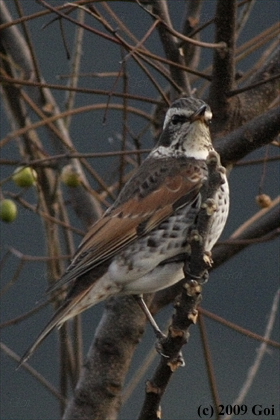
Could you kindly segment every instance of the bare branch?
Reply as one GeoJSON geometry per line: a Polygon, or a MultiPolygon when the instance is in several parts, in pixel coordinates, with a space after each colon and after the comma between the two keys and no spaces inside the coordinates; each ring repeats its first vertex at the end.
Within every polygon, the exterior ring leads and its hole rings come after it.
{"type": "MultiPolygon", "coordinates": [[[[14,58],[16,58],[16,62],[19,66],[19,67],[23,72],[24,78],[33,80],[34,74],[34,69],[32,64],[32,60],[30,52],[28,48],[26,48],[26,44],[17,27],[13,26],[7,30],[1,30],[1,41],[4,50],[14,58]]],[[[0,12],[0,25],[12,22],[13,20],[6,5],[3,0],[0,0],[1,11],[0,12]]]]}
{"type": "Polygon", "coordinates": [[[215,261],[215,267],[217,267],[231,257],[239,252],[247,246],[243,243],[238,243],[238,240],[243,239],[252,239],[261,237],[279,228],[280,222],[280,196],[272,202],[270,207],[261,210],[249,220],[242,225],[235,233],[231,235],[230,239],[233,241],[229,244],[225,244],[217,245],[214,249],[213,254],[213,258],[215,261]],[[237,240],[237,244],[235,245],[233,240],[237,240]]]}
{"type": "Polygon", "coordinates": [[[279,134],[280,128],[280,107],[278,107],[268,111],[262,115],[253,119],[244,125],[234,131],[223,137],[218,139],[215,144],[216,149],[221,156],[222,162],[224,166],[236,162],[244,157],[251,152],[273,141],[275,137],[279,134]]]}
{"type": "MultiPolygon", "coordinates": [[[[188,2],[188,7],[184,21],[183,29],[182,31],[185,36],[188,36],[194,32],[198,28],[199,24],[201,10],[203,1],[199,0],[192,0],[188,2]]],[[[200,55],[201,51],[200,48],[196,48],[193,44],[183,42],[182,46],[184,53],[185,62],[189,67],[197,68],[199,63],[200,55]]],[[[199,40],[200,38],[199,32],[192,37],[192,39],[199,40]]]]}
{"type": "MultiPolygon", "coordinates": [[[[169,12],[167,7],[167,3],[159,0],[152,0],[153,13],[155,14],[166,24],[159,24],[158,29],[162,44],[167,58],[172,61],[184,65],[184,60],[182,55],[181,55],[177,45],[178,41],[166,28],[166,25],[171,28],[172,28],[172,24],[170,19],[169,12]]],[[[170,72],[172,77],[181,88],[181,92],[176,92],[182,94],[183,92],[188,95],[192,94],[191,93],[191,89],[188,77],[186,73],[175,67],[170,66],[170,72]]]]}
{"type": "Polygon", "coordinates": [[[113,298],[108,301],[106,308],[85,361],[80,378],[75,391],[74,396],[64,413],[63,420],[83,419],[84,420],[103,420],[107,418],[116,419],[121,403],[121,394],[124,380],[131,362],[132,355],[143,334],[146,323],[146,317],[132,297],[124,297],[122,298],[113,298]]]}
{"type": "MultiPolygon", "coordinates": [[[[80,26],[76,28],[75,40],[74,45],[74,52],[72,62],[72,76],[68,84],[72,89],[66,91],[66,109],[73,109],[75,100],[76,92],[76,88],[78,84],[81,64],[81,59],[83,51],[82,47],[82,43],[84,35],[84,29],[80,26]]],[[[78,16],[78,20],[84,24],[85,14],[84,10],[79,10],[78,16]]],[[[68,129],[71,122],[71,118],[70,116],[65,119],[65,124],[68,129]]]]}
{"type": "MultiPolygon", "coordinates": [[[[63,403],[67,402],[66,401],[56,388],[43,376],[37,371],[33,368],[27,363],[24,365],[24,369],[34,377],[42,385],[52,394],[59,400],[63,403]]],[[[0,347],[3,352],[18,363],[20,362],[20,357],[7,346],[4,343],[0,342],[0,347]]]]}
{"type": "Polygon", "coordinates": [[[226,94],[233,88],[235,75],[235,40],[236,18],[236,0],[229,0],[225,2],[224,0],[218,0],[217,5],[215,21],[216,27],[216,43],[224,42],[227,46],[227,50],[215,50],[214,54],[213,63],[212,82],[210,88],[209,97],[208,101],[216,117],[214,124],[217,125],[221,125],[228,118],[229,112],[229,103],[226,94]]]}
{"type": "MultiPolygon", "coordinates": [[[[239,392],[239,394],[236,399],[232,402],[232,406],[236,405],[240,406],[243,402],[250,389],[252,385],[256,375],[259,370],[262,360],[265,355],[267,351],[267,343],[263,342],[257,350],[257,354],[253,364],[248,371],[246,380],[245,381],[239,392]]],[[[272,302],[271,312],[267,324],[264,336],[264,340],[268,340],[272,332],[273,326],[275,322],[277,313],[279,309],[280,289],[278,289],[274,296],[273,303],[272,302]]],[[[233,415],[228,415],[223,418],[223,420],[229,420],[233,418],[233,415]]]]}
{"type": "Polygon", "coordinates": [[[265,57],[265,62],[254,74],[248,81],[248,85],[257,85],[253,88],[243,93],[239,94],[239,100],[241,104],[240,117],[240,123],[244,123],[246,117],[247,122],[249,119],[261,114],[267,110],[270,104],[279,94],[280,56],[280,46],[278,45],[273,52],[267,57],[265,57]]]}
{"type": "Polygon", "coordinates": [[[169,328],[168,336],[162,344],[162,355],[158,366],[154,374],[152,379],[147,382],[146,387],[146,397],[141,411],[138,420],[158,420],[161,418],[160,409],[160,402],[168,384],[173,374],[178,367],[184,365],[180,350],[187,341],[189,336],[189,329],[191,325],[196,323],[197,315],[197,308],[201,300],[201,286],[194,282],[185,285],[185,290],[181,295],[176,304],[176,312],[173,316],[172,324],[169,328]]]}
{"type": "Polygon", "coordinates": [[[204,308],[200,307],[199,310],[203,315],[216,322],[241,334],[258,341],[262,343],[264,342],[265,343],[272,347],[277,348],[275,349],[280,349],[280,342],[278,342],[269,338],[265,338],[261,335],[251,331],[224,318],[207,310],[204,308]]]}
{"type": "MultiPolygon", "coordinates": [[[[13,61],[21,66],[22,64],[28,69],[28,78],[36,73],[28,46],[17,27],[13,26],[2,30],[1,35],[2,47],[6,55],[11,55],[13,61]],[[21,64],[21,55],[17,55],[16,48],[10,50],[9,45],[14,45],[24,52],[25,59],[21,64]],[[5,42],[8,37],[9,43],[5,42]]],[[[30,93],[34,102],[38,108],[44,110],[51,109],[54,116],[58,116],[60,111],[52,94],[49,89],[38,89],[31,87],[30,93]]],[[[74,200],[84,202],[90,210],[90,217],[85,220],[89,225],[101,215],[101,208],[98,202],[83,188],[77,188],[71,191],[74,200]]],[[[57,140],[57,133],[54,133],[50,126],[46,125],[47,132],[55,148],[59,152],[65,151],[65,146],[71,150],[74,147],[64,122],[61,118],[57,118],[53,121],[60,133],[60,139],[64,139],[64,145],[57,140]]],[[[10,106],[10,111],[12,115],[15,111],[17,102],[21,104],[21,91],[16,87],[3,85],[4,92],[8,89],[14,89],[13,102],[10,106]]],[[[31,125],[30,121],[27,122],[26,112],[22,111],[17,113],[17,119],[19,127],[27,127],[31,125]],[[24,119],[19,117],[24,114],[24,119]]],[[[86,177],[80,164],[77,160],[73,160],[73,164],[81,175],[84,184],[88,185],[86,177]]],[[[9,21],[12,21],[12,17],[8,14],[3,17],[9,21]]],[[[6,96],[8,101],[11,96],[7,91],[6,96]]],[[[53,183],[56,184],[56,180],[52,177],[53,183]]],[[[52,195],[54,187],[50,187],[52,195]]],[[[9,76],[15,72],[8,72],[9,76]]],[[[41,170],[41,177],[45,176],[41,170]]],[[[30,143],[26,141],[26,146],[30,143]]],[[[48,183],[47,178],[44,183],[48,183]]],[[[26,75],[27,70],[24,71],[26,75]]],[[[44,120],[43,115],[41,116],[44,120]]],[[[81,216],[80,212],[78,215],[81,216]]]]}
{"type": "MultiPolygon", "coordinates": [[[[28,86],[34,86],[42,88],[47,88],[53,90],[71,91],[79,93],[88,94],[92,95],[92,94],[108,96],[111,93],[107,90],[95,89],[84,88],[80,87],[75,87],[48,83],[41,81],[39,82],[26,80],[14,77],[14,78],[10,77],[6,75],[0,75],[0,82],[13,85],[28,86]]],[[[131,99],[139,101],[147,102],[151,104],[158,104],[159,100],[154,98],[131,94],[127,93],[119,92],[113,92],[112,96],[131,99]]],[[[114,73],[115,77],[117,73],[114,73]]]]}
{"type": "MultiPolygon", "coordinates": [[[[257,0],[250,0],[246,2],[245,3],[241,11],[239,14],[238,19],[236,31],[236,39],[238,39],[247,22],[249,18],[256,1],[257,0]]],[[[238,6],[238,8],[240,4],[239,2],[238,6]]]]}
{"type": "MultiPolygon", "coordinates": [[[[280,73],[279,73],[275,75],[267,78],[266,80],[262,80],[251,84],[247,86],[241,87],[243,88],[236,89],[232,91],[228,94],[229,97],[254,89],[257,87],[258,87],[276,80],[280,78],[280,73]]],[[[267,98],[266,101],[270,99],[268,98],[267,98]]]]}
{"type": "Polygon", "coordinates": [[[200,334],[203,346],[203,348],[209,381],[210,386],[212,395],[213,403],[214,401],[216,412],[216,416],[219,411],[219,406],[221,402],[219,395],[218,386],[217,382],[214,368],[208,339],[206,326],[204,318],[200,310],[199,311],[198,322],[199,324],[200,334]]]}

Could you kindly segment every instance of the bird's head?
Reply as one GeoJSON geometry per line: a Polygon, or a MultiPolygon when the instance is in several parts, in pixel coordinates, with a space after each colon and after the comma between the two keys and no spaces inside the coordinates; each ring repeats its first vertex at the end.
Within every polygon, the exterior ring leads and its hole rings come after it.
{"type": "Polygon", "coordinates": [[[213,150],[209,128],[209,124],[212,117],[212,113],[210,108],[204,101],[191,97],[183,98],[177,100],[171,105],[166,114],[163,127],[163,131],[154,151],[160,155],[169,155],[175,153],[183,153],[187,156],[199,159],[206,159],[210,150],[213,150]]]}

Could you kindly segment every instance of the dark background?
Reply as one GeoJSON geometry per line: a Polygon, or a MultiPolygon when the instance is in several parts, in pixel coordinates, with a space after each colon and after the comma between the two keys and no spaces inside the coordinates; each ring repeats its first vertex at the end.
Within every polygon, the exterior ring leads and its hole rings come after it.
{"type": "MultiPolygon", "coordinates": [[[[263,335],[270,311],[273,298],[279,286],[279,239],[271,242],[250,247],[213,272],[203,294],[203,307],[258,334],[263,335]]],[[[210,320],[206,320],[208,334],[221,400],[225,404],[231,404],[236,397],[256,356],[260,343],[233,331],[210,320]]],[[[15,371],[16,363],[1,352],[1,420],[59,420],[59,407],[54,397],[23,369],[15,371]]],[[[184,349],[185,367],[177,371],[163,400],[163,418],[170,420],[197,418],[197,407],[201,404],[211,404],[211,397],[198,328],[193,326],[189,343],[184,349]]],[[[78,150],[82,152],[119,150],[121,144],[118,138],[121,131],[121,115],[117,112],[109,111],[106,125],[101,124],[104,113],[100,112],[82,114],[73,118],[71,136],[78,150]]],[[[258,209],[255,201],[262,175],[263,165],[237,168],[230,174],[231,204],[229,219],[223,238],[227,238],[238,226],[252,216],[258,209]]],[[[42,30],[42,25],[49,21],[49,17],[31,20],[29,24],[42,72],[47,82],[57,83],[56,75],[69,73],[69,65],[61,39],[58,24],[54,23],[42,30]]],[[[43,295],[47,285],[43,263],[27,263],[23,269],[16,285],[4,296],[1,306],[1,323],[30,310],[43,295]]],[[[27,211],[21,210],[18,218],[12,225],[1,224],[1,254],[5,252],[5,247],[12,246],[26,254],[35,255],[45,255],[44,240],[40,221],[27,211]]],[[[261,404],[265,407],[275,406],[275,416],[261,417],[267,419],[279,419],[279,351],[269,347],[253,385],[244,402],[249,408],[256,404],[261,404]]],[[[82,72],[115,71],[119,68],[120,55],[118,48],[86,32],[82,68],[82,72]]],[[[1,340],[19,355],[25,351],[51,314],[51,308],[47,308],[24,322],[3,330],[1,340]]],[[[56,336],[54,332],[42,345],[31,360],[31,364],[58,388],[58,349],[56,336]]],[[[274,23],[279,15],[279,1],[265,1],[257,0],[249,25],[240,40],[239,44],[274,23]]],[[[150,18],[135,5],[124,2],[112,2],[111,7],[122,14],[124,20],[140,39],[152,23],[150,18]]],[[[157,355],[153,365],[144,375],[138,387],[122,411],[120,419],[127,420],[136,418],[144,396],[144,385],[157,363],[157,355]]],[[[84,313],[84,348],[86,353],[101,317],[103,305],[101,304],[84,313]]],[[[135,370],[142,366],[144,357],[154,345],[154,336],[148,326],[145,336],[135,355],[130,374],[131,379],[135,370]]],[[[132,92],[152,96],[152,89],[134,64],[129,64],[132,92]]],[[[266,167],[265,192],[273,198],[279,193],[279,166],[277,162],[266,167]]],[[[118,159],[97,159],[91,162],[97,171],[104,175],[107,181],[113,181],[118,169],[118,159]]],[[[175,27],[179,30],[182,19],[182,1],[169,1],[175,27]]],[[[3,271],[1,281],[2,286],[8,282],[18,263],[17,259],[13,257],[3,271]]],[[[95,96],[78,94],[76,102],[79,106],[108,100],[95,96]]],[[[205,2],[202,22],[212,17],[215,9],[215,1],[205,2]]],[[[22,1],[26,15],[42,9],[34,0],[22,1]]],[[[263,158],[266,154],[276,154],[275,148],[269,147],[253,153],[245,159],[263,158]]],[[[10,129],[3,106],[1,106],[1,139],[10,129]]],[[[170,306],[157,316],[158,323],[163,327],[173,312],[170,306]]],[[[104,84],[95,79],[81,79],[80,86],[104,88],[104,84]]],[[[16,143],[5,148],[5,157],[18,158],[16,143]]],[[[155,35],[145,44],[153,51],[159,52],[159,41],[155,35]]],[[[65,27],[70,46],[75,28],[67,22],[65,27]]],[[[212,51],[203,52],[202,68],[210,63],[212,51]]],[[[55,96],[62,109],[65,99],[64,93],[55,91],[55,96]]],[[[135,131],[140,131],[143,123],[139,118],[131,117],[131,124],[135,118],[135,131]]],[[[148,132],[143,147],[153,147],[152,135],[148,132]]],[[[275,325],[271,339],[279,340],[279,325],[275,325]]],[[[240,70],[247,70],[254,55],[240,65],[240,70]]],[[[2,167],[1,179],[10,174],[11,168],[2,167]]],[[[212,27],[206,31],[209,41],[213,40],[212,27]]],[[[149,113],[152,108],[148,103],[141,106],[149,113]]],[[[28,194],[30,201],[36,201],[31,190],[28,194]]],[[[108,79],[108,88],[112,88],[114,81],[108,79]]],[[[252,415],[245,415],[246,420],[257,418],[252,415]]],[[[73,223],[80,226],[79,222],[73,217],[73,223]]],[[[64,4],[60,0],[51,4],[64,4]]],[[[10,183],[9,189],[17,189],[10,183]]]]}

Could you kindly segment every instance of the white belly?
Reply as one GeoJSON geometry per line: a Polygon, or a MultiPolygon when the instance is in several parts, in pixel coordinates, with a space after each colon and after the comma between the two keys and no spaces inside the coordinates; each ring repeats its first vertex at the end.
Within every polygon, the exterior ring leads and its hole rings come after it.
{"type": "Polygon", "coordinates": [[[169,264],[161,265],[155,268],[147,274],[124,285],[123,284],[122,291],[128,294],[133,294],[152,293],[165,288],[171,286],[179,281],[184,278],[183,267],[183,263],[171,263],[169,264]]]}

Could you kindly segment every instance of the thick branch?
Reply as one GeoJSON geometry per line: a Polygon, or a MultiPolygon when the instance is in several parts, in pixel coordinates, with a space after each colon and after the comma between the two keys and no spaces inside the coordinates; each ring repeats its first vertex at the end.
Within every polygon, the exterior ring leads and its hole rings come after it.
{"type": "Polygon", "coordinates": [[[121,394],[125,378],[130,365],[133,354],[143,334],[146,323],[146,317],[132,297],[123,297],[121,298],[113,298],[107,303],[105,312],[96,331],[94,339],[86,358],[73,398],[68,405],[64,414],[63,420],[101,420],[108,419],[112,420],[116,419],[121,405],[121,394]]]}
{"type": "Polygon", "coordinates": [[[233,88],[235,73],[235,38],[236,16],[236,0],[218,0],[215,19],[216,29],[216,34],[215,43],[225,42],[227,46],[227,50],[215,50],[214,55],[213,63],[212,82],[210,88],[209,97],[208,101],[216,116],[215,123],[220,125],[223,121],[227,119],[229,111],[229,105],[227,97],[227,93],[233,88]]]}
{"type": "Polygon", "coordinates": [[[161,356],[159,364],[153,376],[152,380],[149,380],[146,385],[146,397],[140,414],[137,420],[160,420],[161,418],[159,405],[168,384],[175,370],[184,364],[180,351],[183,345],[187,342],[189,335],[188,331],[191,325],[196,322],[198,312],[197,307],[201,300],[201,286],[196,281],[192,284],[187,284],[176,304],[176,312],[173,316],[172,324],[169,328],[169,333],[163,346],[163,355],[161,356]],[[169,355],[166,357],[165,352],[169,355]]]}
{"type": "MultiPolygon", "coordinates": [[[[216,137],[230,132],[245,123],[267,111],[279,94],[280,57],[280,48],[278,44],[269,54],[266,52],[255,66],[255,68],[250,70],[254,74],[245,85],[241,77],[239,88],[226,92],[228,106],[227,111],[227,116],[222,120],[222,110],[214,110],[214,117],[212,128],[212,132],[216,137]]],[[[212,98],[215,102],[215,97],[212,98]]]]}
{"type": "Polygon", "coordinates": [[[241,251],[250,244],[254,244],[255,239],[257,244],[257,239],[265,237],[274,233],[279,235],[280,217],[280,197],[277,197],[272,203],[270,207],[261,210],[249,220],[239,227],[237,231],[232,234],[228,241],[225,242],[216,246],[213,251],[214,267],[217,267],[241,251]]]}
{"type": "MultiPolygon", "coordinates": [[[[20,68],[24,73],[25,79],[32,79],[34,75],[34,70],[31,57],[30,51],[26,48],[26,44],[17,27],[13,26],[9,28],[1,31],[1,43],[7,53],[14,57],[16,57],[16,61],[20,68]]],[[[7,23],[12,21],[12,18],[4,1],[0,0],[0,25],[7,23]]]]}
{"type": "MultiPolygon", "coordinates": [[[[189,36],[198,26],[201,12],[202,4],[202,0],[192,0],[188,2],[188,7],[184,22],[183,31],[182,31],[184,35],[189,36]]],[[[184,42],[182,47],[184,52],[184,58],[186,65],[191,66],[189,67],[197,68],[199,62],[201,49],[189,43],[184,42]]],[[[199,33],[194,35],[193,39],[199,40],[199,33]]]]}
{"type": "Polygon", "coordinates": [[[230,133],[222,138],[219,138],[215,145],[216,150],[221,156],[222,163],[225,167],[229,164],[234,163],[241,159],[251,152],[272,141],[280,133],[280,107],[277,107],[260,116],[253,119],[241,127],[230,133]]]}
{"type": "Polygon", "coordinates": [[[279,87],[280,85],[279,78],[273,78],[273,76],[279,76],[280,72],[280,45],[273,52],[265,61],[264,65],[256,71],[246,84],[247,86],[254,85],[255,83],[268,80],[267,83],[261,84],[252,89],[249,90],[238,95],[241,106],[239,110],[240,120],[241,124],[246,117],[246,121],[264,112],[270,104],[279,94],[279,87]]]}
{"type": "MultiPolygon", "coordinates": [[[[165,25],[159,24],[158,27],[159,33],[166,57],[173,62],[181,64],[185,64],[183,57],[180,53],[178,46],[178,40],[166,29],[165,25]]],[[[182,89],[182,91],[177,93],[191,95],[191,88],[189,82],[187,73],[180,69],[176,67],[170,66],[170,72],[172,77],[176,82],[182,89]]],[[[160,0],[153,0],[152,3],[153,8],[153,12],[170,27],[172,27],[172,25],[167,7],[167,3],[160,0]]]]}

